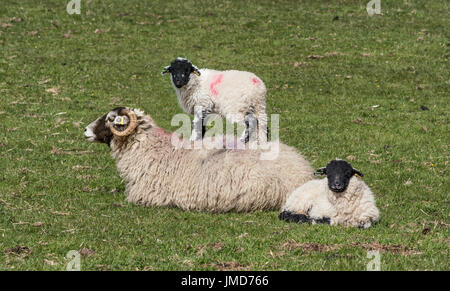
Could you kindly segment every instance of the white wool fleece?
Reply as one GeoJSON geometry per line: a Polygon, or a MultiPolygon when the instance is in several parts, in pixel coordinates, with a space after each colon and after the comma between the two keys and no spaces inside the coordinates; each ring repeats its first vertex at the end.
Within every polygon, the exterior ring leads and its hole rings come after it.
{"type": "Polygon", "coordinates": [[[330,224],[334,226],[338,224],[355,227],[369,228],[371,225],[379,220],[379,211],[376,205],[374,195],[367,185],[359,178],[354,176],[350,180],[348,187],[344,192],[336,193],[329,189],[327,179],[318,179],[309,181],[295,190],[291,193],[282,209],[284,211],[289,211],[298,214],[302,214],[307,216],[314,220],[319,220],[325,218],[330,218],[330,224]]]}
{"type": "MultiPolygon", "coordinates": [[[[144,116],[142,112],[136,112],[139,124],[134,133],[126,137],[120,137],[114,136],[110,145],[112,155],[115,159],[121,176],[125,179],[127,200],[133,203],[149,206],[174,206],[187,210],[215,212],[247,212],[259,210],[278,210],[284,203],[288,194],[301,185],[313,178],[313,169],[308,161],[293,148],[280,143],[280,152],[276,159],[270,160],[260,160],[261,150],[216,148],[212,147],[204,147],[200,149],[193,149],[177,148],[172,145],[171,134],[167,133],[156,125],[149,116],[144,116]]],[[[234,141],[234,136],[229,136],[225,141],[234,141]]],[[[191,143],[185,139],[184,143],[191,143]]]]}
{"type": "Polygon", "coordinates": [[[225,118],[232,116],[231,122],[244,123],[245,115],[249,112],[253,113],[257,119],[259,124],[260,132],[258,136],[261,140],[266,140],[266,128],[267,124],[266,103],[266,87],[263,81],[253,73],[244,71],[230,70],[224,71],[220,71],[208,69],[200,69],[200,77],[192,73],[188,83],[181,88],[178,88],[172,83],[177,95],[179,104],[185,112],[192,114],[196,114],[194,106],[199,106],[211,113],[216,113],[225,118]]]}

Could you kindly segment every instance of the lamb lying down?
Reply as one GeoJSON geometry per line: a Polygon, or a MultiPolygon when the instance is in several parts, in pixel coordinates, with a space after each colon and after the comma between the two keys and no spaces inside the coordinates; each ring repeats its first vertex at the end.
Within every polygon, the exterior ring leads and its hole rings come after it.
{"type": "Polygon", "coordinates": [[[326,167],[318,169],[314,175],[327,175],[327,179],[318,179],[309,181],[292,192],[288,197],[285,204],[282,208],[279,219],[293,222],[308,223],[325,223],[333,225],[341,224],[341,225],[364,228],[369,228],[371,225],[379,220],[379,211],[375,203],[374,195],[367,185],[357,175],[362,177],[362,173],[354,168],[347,162],[343,160],[332,160],[326,167]]]}

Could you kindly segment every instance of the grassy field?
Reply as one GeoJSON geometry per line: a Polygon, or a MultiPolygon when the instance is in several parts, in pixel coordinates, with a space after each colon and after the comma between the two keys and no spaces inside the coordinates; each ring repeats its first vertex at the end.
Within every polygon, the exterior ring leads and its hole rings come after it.
{"type": "Polygon", "coordinates": [[[101,1],[81,0],[81,15],[66,13],[67,0],[35,1],[2,0],[0,17],[0,270],[65,270],[68,262],[66,255],[70,250],[82,251],[81,270],[366,270],[369,250],[380,250],[381,270],[449,270],[449,214],[450,82],[448,58],[450,53],[449,3],[445,1],[381,1],[381,15],[369,17],[365,8],[367,1],[192,1],[101,1]],[[86,143],[82,135],[85,126],[117,105],[143,108],[160,125],[170,131],[176,130],[169,125],[173,115],[181,112],[168,77],[161,77],[160,70],[177,56],[187,57],[200,67],[249,70],[261,77],[268,87],[268,114],[280,114],[280,136],[283,143],[296,147],[317,169],[336,157],[347,159],[365,174],[365,180],[376,195],[382,221],[370,230],[289,224],[279,221],[277,211],[245,214],[214,214],[187,212],[178,209],[146,208],[129,204],[125,201],[124,186],[106,145],[86,143]]]}

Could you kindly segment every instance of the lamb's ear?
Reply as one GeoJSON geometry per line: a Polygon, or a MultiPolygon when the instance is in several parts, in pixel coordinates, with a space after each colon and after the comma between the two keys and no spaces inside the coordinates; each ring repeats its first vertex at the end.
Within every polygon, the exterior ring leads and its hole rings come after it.
{"type": "Polygon", "coordinates": [[[363,176],[362,172],[354,168],[353,169],[354,175],[358,176],[363,177],[363,176]]]}
{"type": "Polygon", "coordinates": [[[326,175],[326,167],[323,167],[318,169],[314,172],[314,176],[317,176],[326,175]]]}
{"type": "Polygon", "coordinates": [[[163,72],[162,70],[161,75],[166,75],[164,74],[170,73],[171,68],[170,65],[165,67],[164,66],[163,72]]]}
{"type": "Polygon", "coordinates": [[[198,68],[194,65],[192,65],[191,72],[197,75],[198,76],[202,75],[201,74],[198,68]]]}

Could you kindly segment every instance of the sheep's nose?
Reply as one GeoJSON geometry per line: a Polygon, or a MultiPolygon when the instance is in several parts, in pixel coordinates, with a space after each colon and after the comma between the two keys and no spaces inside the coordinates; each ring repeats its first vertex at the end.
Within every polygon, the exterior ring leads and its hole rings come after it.
{"type": "Polygon", "coordinates": [[[331,185],[331,188],[334,190],[341,190],[342,188],[342,184],[338,182],[333,182],[335,183],[331,185]]]}

